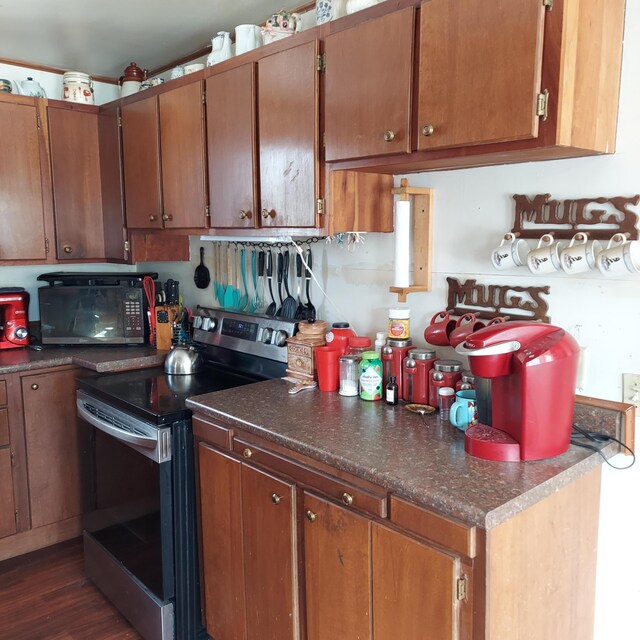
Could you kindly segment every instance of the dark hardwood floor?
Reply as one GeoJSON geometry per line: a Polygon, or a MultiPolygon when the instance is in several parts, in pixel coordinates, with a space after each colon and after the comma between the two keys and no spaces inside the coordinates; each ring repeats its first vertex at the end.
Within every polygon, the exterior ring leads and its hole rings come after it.
{"type": "Polygon", "coordinates": [[[83,574],[82,539],[77,539],[0,563],[0,640],[140,640],[141,638],[83,574]]]}

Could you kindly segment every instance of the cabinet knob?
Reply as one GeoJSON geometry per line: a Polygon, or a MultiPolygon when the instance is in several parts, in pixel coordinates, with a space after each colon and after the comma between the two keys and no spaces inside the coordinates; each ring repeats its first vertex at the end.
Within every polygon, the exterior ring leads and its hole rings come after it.
{"type": "Polygon", "coordinates": [[[173,219],[173,218],[172,214],[163,214],[162,216],[162,220],[165,221],[172,221],[173,219]]]}
{"type": "Polygon", "coordinates": [[[262,218],[266,219],[270,217],[275,217],[275,211],[272,210],[270,211],[266,209],[263,209],[261,213],[262,217],[262,218]]]}
{"type": "Polygon", "coordinates": [[[281,500],[281,496],[279,496],[275,493],[274,492],[271,496],[271,501],[272,499],[273,504],[277,505],[280,504],[281,500]]]}
{"type": "Polygon", "coordinates": [[[252,452],[250,448],[245,448],[242,454],[244,458],[248,458],[247,459],[252,457],[252,452]]]}
{"type": "Polygon", "coordinates": [[[34,390],[34,391],[39,389],[39,385],[37,383],[33,383],[31,386],[31,389],[34,390]]]}
{"type": "Polygon", "coordinates": [[[69,245],[64,245],[63,249],[64,253],[69,254],[71,254],[73,250],[73,248],[69,245]]]}
{"type": "Polygon", "coordinates": [[[395,136],[395,134],[392,130],[388,130],[384,132],[384,139],[386,142],[390,142],[394,140],[395,136]]]}
{"type": "Polygon", "coordinates": [[[242,210],[240,210],[240,219],[244,220],[246,219],[250,219],[252,215],[250,211],[242,210]]]}
{"type": "Polygon", "coordinates": [[[353,503],[353,497],[350,493],[344,492],[341,497],[344,504],[350,507],[353,503]]]}
{"type": "Polygon", "coordinates": [[[149,221],[153,222],[158,218],[155,215],[149,215],[149,221]]]}
{"type": "Polygon", "coordinates": [[[427,124],[422,127],[421,132],[423,136],[427,137],[431,136],[434,132],[434,128],[432,124],[427,124]]]}
{"type": "Polygon", "coordinates": [[[313,511],[309,510],[306,511],[306,515],[307,519],[311,522],[313,522],[315,521],[317,516],[316,515],[313,511]]]}

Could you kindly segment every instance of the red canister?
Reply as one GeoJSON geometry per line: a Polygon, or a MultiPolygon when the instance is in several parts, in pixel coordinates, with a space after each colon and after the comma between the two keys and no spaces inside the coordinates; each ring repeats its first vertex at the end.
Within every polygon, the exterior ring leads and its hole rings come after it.
{"type": "Polygon", "coordinates": [[[338,349],[340,355],[344,355],[347,351],[349,338],[357,335],[347,322],[334,322],[331,329],[326,335],[325,338],[327,345],[338,349]]]}
{"type": "Polygon", "coordinates": [[[433,367],[429,375],[429,400],[428,404],[434,407],[438,407],[438,389],[441,387],[451,387],[455,389],[456,383],[461,379],[462,373],[462,362],[454,360],[437,360],[433,363],[433,367]]]}
{"type": "Polygon", "coordinates": [[[413,349],[409,351],[403,363],[403,399],[408,402],[415,403],[424,404],[428,403],[429,374],[436,359],[435,351],[428,349],[413,349]]]}
{"type": "Polygon", "coordinates": [[[474,389],[475,378],[472,372],[468,370],[462,372],[461,379],[457,381],[455,387],[455,391],[474,389]]]}
{"type": "Polygon", "coordinates": [[[390,376],[395,376],[398,387],[398,393],[399,397],[403,397],[403,362],[409,351],[413,348],[411,339],[403,340],[397,340],[389,339],[383,348],[381,357],[383,365],[384,385],[388,383],[390,376]]]}

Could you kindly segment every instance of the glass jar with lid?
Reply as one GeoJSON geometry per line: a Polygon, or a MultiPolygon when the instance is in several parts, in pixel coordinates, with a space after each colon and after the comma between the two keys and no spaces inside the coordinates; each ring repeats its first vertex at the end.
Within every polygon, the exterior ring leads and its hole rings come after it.
{"type": "Polygon", "coordinates": [[[357,396],[359,393],[359,367],[362,356],[355,354],[347,354],[339,357],[339,394],[343,396],[357,396]]]}
{"type": "Polygon", "coordinates": [[[366,336],[353,336],[348,338],[348,343],[347,354],[357,355],[361,356],[366,351],[372,350],[371,343],[371,339],[366,336]]]}
{"type": "Polygon", "coordinates": [[[438,389],[441,387],[450,387],[455,388],[456,383],[461,379],[463,366],[461,361],[453,360],[436,360],[429,375],[429,404],[434,407],[438,407],[438,389]]]}

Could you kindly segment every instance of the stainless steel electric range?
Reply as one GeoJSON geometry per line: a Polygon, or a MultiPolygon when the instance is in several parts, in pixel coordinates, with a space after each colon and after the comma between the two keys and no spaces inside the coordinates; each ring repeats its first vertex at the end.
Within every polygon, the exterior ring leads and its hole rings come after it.
{"type": "Polygon", "coordinates": [[[201,373],[185,376],[166,375],[162,369],[150,369],[83,377],[77,380],[77,413],[92,431],[92,453],[87,462],[91,486],[86,487],[87,502],[91,507],[84,517],[85,570],[92,580],[147,640],[165,639],[188,640],[206,636],[201,624],[194,467],[190,412],[184,405],[188,397],[286,375],[286,338],[296,332],[296,323],[292,320],[199,307],[193,322],[193,338],[205,357],[205,367],[201,373]]]}

